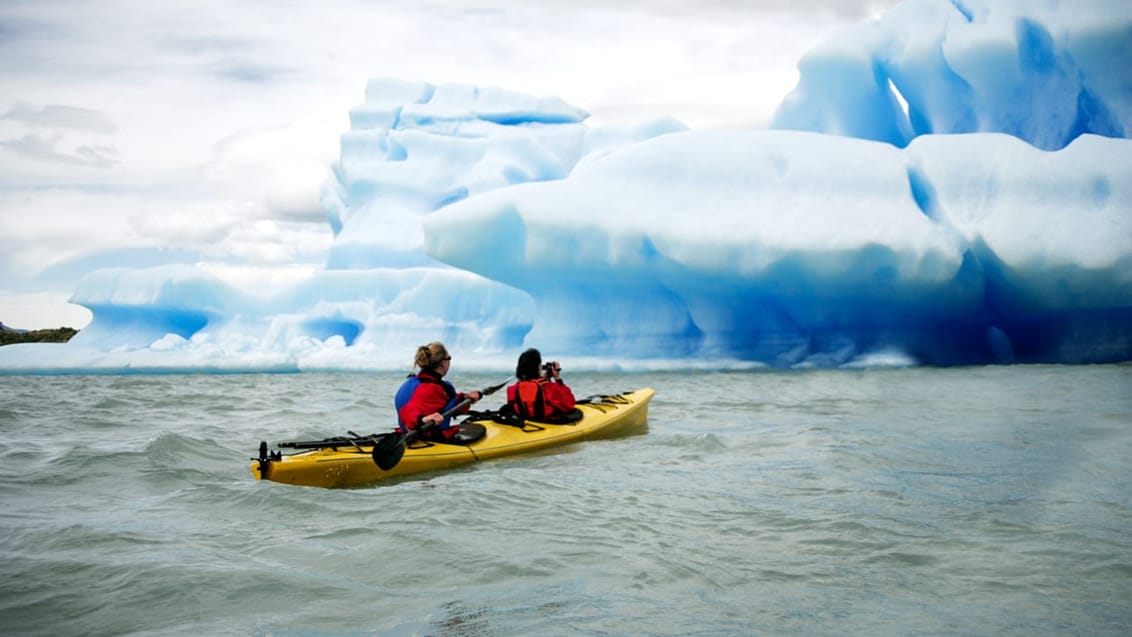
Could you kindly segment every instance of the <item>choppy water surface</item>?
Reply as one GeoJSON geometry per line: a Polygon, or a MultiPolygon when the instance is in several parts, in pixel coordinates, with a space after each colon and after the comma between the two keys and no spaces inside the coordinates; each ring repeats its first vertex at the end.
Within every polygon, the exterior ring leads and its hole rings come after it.
{"type": "MultiPolygon", "coordinates": [[[[387,430],[398,375],[358,374],[0,377],[0,633],[12,635],[1128,635],[1132,629],[1132,366],[1096,366],[727,373],[567,374],[578,396],[654,386],[649,433],[473,466],[380,487],[326,490],[254,482],[248,466],[259,442],[387,430]]],[[[468,390],[500,379],[454,371],[453,381],[468,390]]]]}

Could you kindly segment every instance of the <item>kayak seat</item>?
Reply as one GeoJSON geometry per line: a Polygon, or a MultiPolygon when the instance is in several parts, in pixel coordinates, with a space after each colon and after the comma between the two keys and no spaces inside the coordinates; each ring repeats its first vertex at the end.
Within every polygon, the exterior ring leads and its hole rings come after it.
{"type": "Polygon", "coordinates": [[[470,422],[459,424],[459,431],[450,439],[445,442],[452,444],[467,445],[482,439],[486,434],[486,428],[482,425],[470,422]]]}
{"type": "Polygon", "coordinates": [[[537,422],[541,424],[550,424],[554,425],[559,424],[569,424],[574,423],[582,419],[584,415],[580,409],[575,408],[567,412],[560,414],[548,419],[539,420],[527,419],[533,422],[537,422]]]}
{"type": "Polygon", "coordinates": [[[484,414],[496,423],[508,425],[524,429],[528,424],[532,426],[543,425],[558,425],[571,424],[579,421],[585,417],[580,409],[575,408],[565,413],[556,415],[550,418],[538,419],[529,418],[525,419],[514,411],[508,403],[498,410],[484,414]]]}

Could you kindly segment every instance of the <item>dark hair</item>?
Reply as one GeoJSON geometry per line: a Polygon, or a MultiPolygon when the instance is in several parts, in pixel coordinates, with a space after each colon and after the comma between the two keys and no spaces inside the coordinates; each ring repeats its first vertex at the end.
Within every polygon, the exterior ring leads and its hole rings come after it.
{"type": "Polygon", "coordinates": [[[515,374],[518,380],[537,380],[541,375],[541,354],[536,348],[530,348],[525,351],[519,356],[515,374]]]}

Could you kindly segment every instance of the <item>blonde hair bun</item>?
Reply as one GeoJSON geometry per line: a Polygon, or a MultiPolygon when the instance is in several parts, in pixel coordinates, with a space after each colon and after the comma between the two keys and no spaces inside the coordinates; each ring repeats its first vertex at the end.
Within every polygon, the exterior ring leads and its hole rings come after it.
{"type": "Polygon", "coordinates": [[[448,352],[445,346],[442,342],[436,341],[425,345],[418,347],[414,361],[414,365],[423,370],[428,369],[432,369],[448,358],[448,352]]]}

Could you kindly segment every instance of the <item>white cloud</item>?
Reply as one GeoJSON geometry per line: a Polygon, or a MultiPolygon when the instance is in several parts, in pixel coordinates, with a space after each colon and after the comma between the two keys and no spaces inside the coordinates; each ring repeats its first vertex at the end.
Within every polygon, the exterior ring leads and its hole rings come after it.
{"type": "Polygon", "coordinates": [[[65,142],[63,133],[56,133],[45,137],[35,134],[24,135],[18,139],[10,139],[0,140],[0,150],[18,155],[18,160],[36,160],[45,162],[96,168],[109,168],[118,162],[115,158],[117,152],[114,146],[84,144],[64,146],[65,142]]]}
{"type": "Polygon", "coordinates": [[[25,102],[16,102],[7,113],[0,115],[0,119],[14,120],[35,127],[62,128],[91,131],[96,133],[111,134],[116,131],[115,125],[99,112],[79,107],[55,104],[49,104],[38,108],[25,102]]]}

